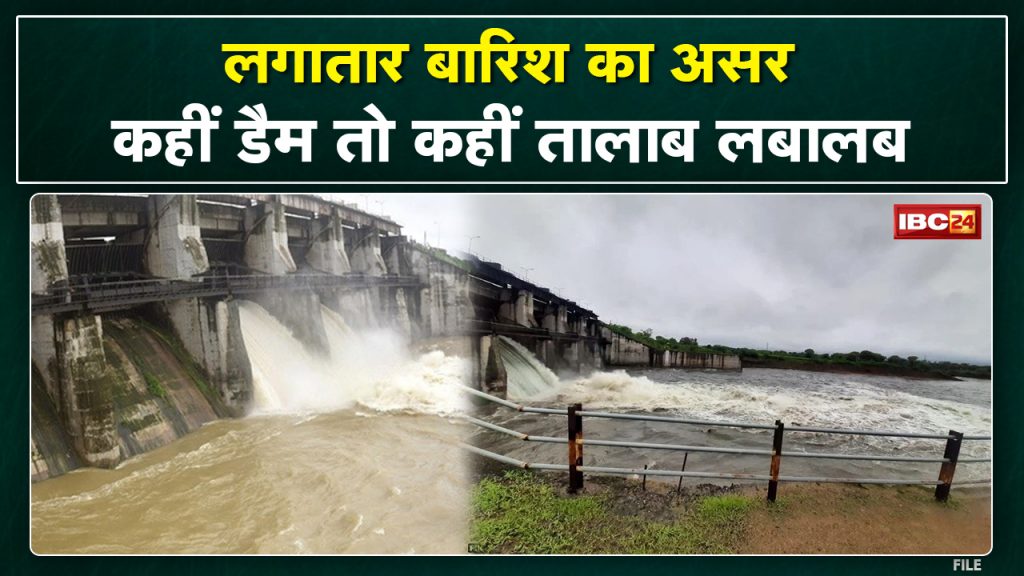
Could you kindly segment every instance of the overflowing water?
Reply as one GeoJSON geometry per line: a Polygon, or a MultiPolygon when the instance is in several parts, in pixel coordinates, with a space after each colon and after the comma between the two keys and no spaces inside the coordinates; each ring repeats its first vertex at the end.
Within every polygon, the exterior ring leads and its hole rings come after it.
{"type": "Polygon", "coordinates": [[[245,419],[216,421],[181,440],[123,463],[115,470],[82,469],[32,487],[32,547],[36,553],[454,553],[465,552],[469,481],[457,443],[465,435],[464,425],[449,417],[461,410],[463,399],[456,386],[465,380],[466,361],[437,350],[413,355],[401,338],[385,331],[354,334],[340,316],[325,308],[321,311],[331,350],[327,355],[312,353],[260,306],[245,301],[240,304],[241,326],[254,377],[256,414],[245,419]]]}
{"type": "Polygon", "coordinates": [[[327,307],[320,307],[330,349],[329,355],[325,356],[312,351],[293,337],[285,327],[262,307],[252,302],[240,302],[239,307],[243,336],[252,365],[256,413],[303,413],[365,408],[376,412],[423,413],[448,416],[461,411],[464,399],[455,383],[464,378],[467,367],[465,361],[436,350],[418,356],[411,354],[403,338],[392,331],[379,329],[363,331],[357,334],[350,329],[342,317],[327,307]]]}
{"type": "MultiPolygon", "coordinates": [[[[510,386],[510,396],[533,405],[562,407],[579,401],[586,408],[620,412],[641,412],[703,420],[772,424],[778,419],[788,425],[943,434],[952,429],[968,434],[989,435],[992,429],[990,380],[951,381],[769,369],[746,369],[742,372],[724,372],[659,369],[655,370],[597,372],[587,377],[568,379],[542,393],[522,395],[510,386]]],[[[773,431],[587,418],[584,424],[584,437],[642,442],[771,449],[773,431]]],[[[945,442],[941,440],[787,432],[783,453],[814,452],[942,457],[945,442]]],[[[783,456],[782,475],[909,479],[936,479],[940,464],[815,459],[783,456]]],[[[645,463],[655,468],[681,469],[684,453],[659,450],[591,446],[584,451],[587,465],[642,468],[645,463]]],[[[687,457],[686,470],[762,474],[768,473],[768,457],[693,453],[687,457]]],[[[526,461],[562,463],[564,448],[528,443],[490,433],[477,433],[476,443],[526,461]]],[[[498,410],[487,419],[531,435],[564,436],[565,419],[498,410]]],[[[989,463],[962,463],[957,470],[957,480],[991,478],[989,463]]],[[[991,441],[964,441],[960,458],[991,457],[991,441]]]]}
{"type": "Polygon", "coordinates": [[[530,351],[517,342],[504,336],[499,336],[493,341],[507,373],[507,388],[509,397],[522,398],[541,397],[549,394],[559,386],[559,378],[533,355],[530,351]]]}

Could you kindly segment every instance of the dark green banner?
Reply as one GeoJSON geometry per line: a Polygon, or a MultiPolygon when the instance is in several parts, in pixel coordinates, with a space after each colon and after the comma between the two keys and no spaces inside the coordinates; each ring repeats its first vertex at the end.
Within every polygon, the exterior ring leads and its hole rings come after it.
{"type": "MultiPolygon", "coordinates": [[[[25,183],[186,182],[679,182],[900,182],[1004,182],[1006,174],[1006,21],[1004,17],[816,18],[597,17],[537,18],[21,18],[18,22],[18,180],[25,183]],[[296,83],[294,54],[276,70],[272,51],[263,63],[267,82],[259,83],[255,66],[231,79],[224,63],[235,53],[221,49],[223,44],[408,44],[393,78],[362,56],[359,84],[350,66],[334,66],[342,81],[330,78],[332,53],[324,52],[318,64],[306,53],[302,83],[296,83]],[[178,151],[178,167],[166,158],[167,140],[151,155],[118,153],[112,121],[181,121],[184,107],[194,103],[221,110],[207,148],[193,131],[191,156],[178,151]],[[491,148],[472,163],[466,131],[459,135],[460,150],[438,159],[417,151],[415,121],[483,121],[486,106],[503,104],[507,120],[520,122],[504,141],[496,129],[488,141],[491,148]],[[268,121],[315,121],[307,163],[298,149],[271,149],[261,163],[240,160],[243,132],[232,123],[248,120],[239,110],[262,104],[268,121]],[[348,163],[339,156],[334,121],[368,121],[370,103],[392,122],[386,164],[376,152],[361,163],[358,143],[349,147],[357,157],[348,163]],[[674,48],[686,44],[705,49],[710,45],[792,45],[776,75],[769,65],[776,52],[735,55],[732,82],[721,49],[697,61],[707,63],[706,75],[683,81],[676,76],[691,70],[674,48]],[[456,83],[432,76],[430,44],[481,44],[481,34],[492,27],[509,33],[491,40],[490,68],[477,53],[472,67],[462,57],[456,83]],[[618,51],[631,57],[632,74],[608,83],[594,57],[604,52],[586,45],[645,45],[648,82],[641,82],[641,52],[618,51]],[[594,126],[589,144],[576,129],[572,162],[557,143],[546,160],[538,147],[545,133],[534,122],[584,121],[594,126]],[[755,140],[723,152],[721,121],[745,125],[748,121],[772,122],[755,140]],[[649,144],[645,122],[700,122],[676,143],[649,144]],[[562,45],[542,72],[531,74],[529,45],[562,45]],[[771,136],[794,121],[806,123],[798,138],[769,142],[771,136]],[[525,46],[507,75],[496,63],[510,46],[525,46]],[[895,122],[903,128],[879,141],[876,136],[895,122]],[[761,80],[755,84],[744,62],[754,61],[761,80]],[[563,82],[556,80],[557,59],[561,59],[563,82]],[[627,123],[613,128],[600,126],[608,120],[627,123]],[[376,68],[376,83],[369,82],[370,68],[376,68]],[[781,144],[797,153],[779,153],[781,144]],[[829,141],[829,134],[852,140],[829,141]],[[472,68],[475,82],[465,81],[472,68]]],[[[277,133],[271,130],[265,140],[273,145],[277,133]]]]}

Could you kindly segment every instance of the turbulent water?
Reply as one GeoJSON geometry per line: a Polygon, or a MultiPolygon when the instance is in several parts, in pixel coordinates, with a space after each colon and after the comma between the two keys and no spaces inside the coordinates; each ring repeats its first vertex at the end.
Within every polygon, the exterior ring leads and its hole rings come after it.
{"type": "Polygon", "coordinates": [[[331,349],[329,357],[311,353],[259,305],[240,303],[241,328],[253,369],[257,414],[244,419],[214,422],[182,440],[126,462],[113,471],[84,469],[32,486],[32,547],[38,553],[455,553],[465,552],[469,480],[457,444],[466,430],[450,417],[461,410],[463,400],[457,389],[467,369],[464,360],[437,351],[412,355],[398,336],[382,331],[355,335],[336,314],[325,308],[322,313],[331,349]]]}
{"type": "Polygon", "coordinates": [[[559,385],[559,377],[545,366],[528,350],[520,344],[504,336],[499,336],[494,342],[506,370],[508,396],[515,398],[527,398],[548,395],[559,385]]]}
{"type": "MultiPolygon", "coordinates": [[[[560,407],[580,401],[585,408],[624,412],[644,412],[716,421],[739,421],[772,425],[777,418],[790,425],[911,432],[944,433],[951,429],[970,434],[991,434],[991,382],[978,380],[954,381],[913,380],[904,378],[766,369],[746,369],[741,373],[662,369],[629,373],[620,370],[564,381],[544,393],[517,398],[534,405],[560,407]]],[[[584,425],[584,437],[642,442],[771,449],[772,432],[719,427],[587,418],[584,425]]],[[[936,440],[787,432],[783,452],[828,452],[942,457],[944,441],[936,440]]],[[[936,479],[939,464],[783,458],[782,475],[910,479],[936,479]]],[[[670,451],[587,446],[584,459],[587,465],[641,468],[645,463],[654,468],[681,469],[684,454],[670,451]]],[[[527,443],[485,432],[477,434],[476,443],[525,461],[562,463],[564,447],[527,443]]],[[[692,452],[687,459],[687,470],[768,474],[767,456],[732,456],[692,452]]],[[[487,418],[528,434],[564,436],[565,418],[515,413],[499,409],[487,418]]],[[[957,467],[958,480],[991,478],[989,463],[964,463],[957,467]]],[[[964,441],[961,458],[991,456],[991,441],[964,441]]]]}

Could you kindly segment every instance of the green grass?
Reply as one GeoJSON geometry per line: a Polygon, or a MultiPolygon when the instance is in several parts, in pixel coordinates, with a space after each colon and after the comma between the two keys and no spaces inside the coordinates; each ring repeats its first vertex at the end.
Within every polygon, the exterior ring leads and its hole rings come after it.
{"type": "Polygon", "coordinates": [[[755,503],[749,498],[737,495],[705,497],[661,521],[611,511],[610,502],[615,497],[614,490],[598,495],[571,496],[530,473],[516,470],[508,472],[501,478],[487,478],[480,481],[473,494],[473,519],[469,549],[477,553],[580,554],[611,553],[655,553],[660,554],[731,553],[742,536],[748,512],[755,503]]]}
{"type": "Polygon", "coordinates": [[[143,373],[143,375],[148,391],[155,396],[165,400],[167,396],[166,391],[157,378],[151,374],[147,373],[143,373]]]}

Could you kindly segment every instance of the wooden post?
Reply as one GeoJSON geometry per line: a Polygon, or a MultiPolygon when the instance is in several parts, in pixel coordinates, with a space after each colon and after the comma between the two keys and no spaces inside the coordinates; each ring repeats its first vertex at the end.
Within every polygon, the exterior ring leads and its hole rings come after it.
{"type": "Polygon", "coordinates": [[[775,502],[777,493],[778,481],[782,453],[782,449],[784,430],[784,424],[780,421],[776,419],[773,441],[773,446],[770,470],[771,481],[769,481],[767,499],[770,502],[775,502]]]}
{"type": "Polygon", "coordinates": [[[569,476],[569,493],[575,493],[583,488],[583,473],[576,468],[583,465],[583,447],[582,443],[583,433],[583,418],[576,413],[583,410],[580,403],[568,406],[568,454],[569,476]]]}
{"type": "Polygon", "coordinates": [[[949,461],[941,464],[939,479],[941,483],[937,485],[935,492],[935,500],[943,502],[947,501],[952,483],[964,434],[953,430],[950,430],[943,457],[949,461]]]}

